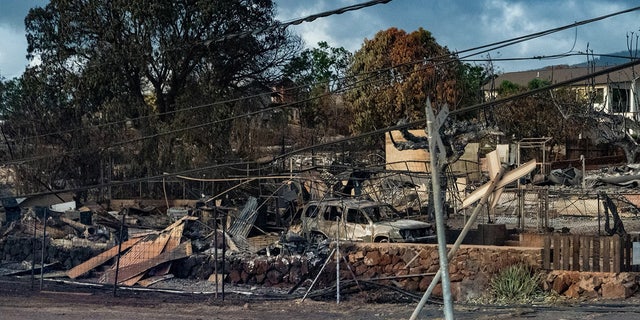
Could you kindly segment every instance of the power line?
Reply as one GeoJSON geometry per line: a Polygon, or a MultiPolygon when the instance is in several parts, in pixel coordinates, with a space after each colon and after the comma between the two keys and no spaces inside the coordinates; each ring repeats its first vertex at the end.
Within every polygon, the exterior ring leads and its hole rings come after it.
{"type": "MultiPolygon", "coordinates": [[[[584,20],[558,27],[530,34],[458,51],[451,53],[454,55],[485,49],[482,51],[468,54],[468,55],[456,58],[462,61],[485,61],[489,60],[471,60],[467,58],[508,46],[523,42],[568,29],[591,23],[634,11],[640,10],[639,6],[584,20]]],[[[295,19],[285,23],[276,24],[266,27],[254,30],[226,35],[215,40],[216,42],[234,38],[257,34],[307,22],[311,22],[319,18],[343,13],[348,11],[357,10],[378,4],[391,2],[391,0],[379,0],[377,1],[371,1],[311,15],[303,18],[295,19]]],[[[236,102],[261,96],[260,94],[252,96],[237,98],[170,111],[162,113],[143,116],[131,119],[111,122],[93,126],[93,128],[98,128],[138,120],[174,114],[174,113],[198,109],[228,103],[236,102]]],[[[371,74],[389,70],[401,67],[425,62],[426,61],[449,57],[449,55],[425,59],[421,59],[378,70],[370,71],[371,74]]],[[[568,56],[567,54],[559,54],[561,55],[539,56],[528,58],[490,59],[496,61],[538,60],[551,58],[555,59],[568,56]]],[[[86,130],[86,128],[79,128],[22,138],[16,141],[20,141],[42,137],[75,132],[86,130]]],[[[287,90],[295,90],[306,85],[301,85],[287,90]]],[[[193,129],[208,125],[203,123],[202,125],[194,126],[193,129]]],[[[350,77],[343,77],[342,81],[350,77]]],[[[156,137],[156,134],[149,137],[152,138],[156,137]]],[[[175,132],[170,132],[166,134],[177,133],[175,132]]]]}
{"type": "MultiPolygon", "coordinates": [[[[450,111],[450,115],[460,114],[477,110],[529,96],[543,92],[566,86],[576,82],[583,81],[591,78],[638,65],[640,64],[640,59],[623,64],[557,83],[541,88],[535,89],[504,98],[499,99],[489,102],[474,105],[450,111]]],[[[162,175],[132,179],[125,181],[112,182],[61,190],[20,195],[20,197],[26,197],[46,195],[67,192],[74,192],[107,187],[130,184],[169,177],[177,177],[218,168],[243,165],[256,164],[256,161],[245,161],[233,163],[220,164],[191,169],[173,173],[166,173],[162,175]]],[[[278,156],[274,157],[271,162],[304,152],[318,148],[336,144],[340,144],[395,130],[405,129],[411,127],[420,126],[424,124],[427,119],[421,119],[406,124],[396,125],[368,132],[355,136],[297,149],[278,156]]]]}
{"type": "Polygon", "coordinates": [[[316,19],[344,13],[350,11],[360,10],[361,9],[379,4],[386,4],[392,0],[374,0],[366,2],[348,6],[307,16],[307,17],[295,19],[287,22],[276,24],[255,30],[229,34],[214,40],[208,40],[203,43],[206,45],[211,45],[212,43],[219,42],[235,38],[243,38],[249,36],[254,36],[263,33],[274,31],[278,29],[284,29],[292,25],[297,25],[302,23],[315,21],[316,19]]]}
{"type": "MultiPolygon", "coordinates": [[[[286,105],[282,105],[232,117],[226,119],[222,119],[214,121],[179,129],[130,140],[121,141],[114,145],[117,146],[137,141],[154,138],[162,135],[171,134],[204,127],[208,125],[231,120],[264,112],[274,108],[281,108],[292,105],[301,103],[319,98],[319,96],[295,102],[286,105]]],[[[424,120],[419,120],[415,122],[400,126],[393,126],[365,133],[358,136],[340,140],[333,142],[317,145],[296,150],[274,158],[277,159],[293,154],[314,148],[332,144],[336,144],[372,135],[417,125],[424,122],[424,120]]],[[[481,104],[452,111],[451,114],[455,114],[461,112],[461,110],[467,110],[483,108],[490,105],[496,104],[501,102],[500,100],[496,100],[489,103],[481,104]]],[[[640,9],[640,7],[629,9],[617,13],[608,15],[597,18],[586,20],[584,21],[595,21],[618,14],[640,9]]],[[[7,163],[16,163],[23,162],[28,160],[48,158],[50,156],[44,156],[35,158],[18,160],[7,163]]],[[[615,68],[611,68],[599,72],[603,74],[614,71],[615,68]]],[[[192,169],[194,170],[201,171],[208,170],[210,167],[205,167],[201,169],[192,169]]],[[[411,63],[423,63],[426,59],[422,59],[411,63]]],[[[388,70],[399,67],[398,66],[394,66],[381,70],[388,70]]],[[[585,76],[585,80],[596,75],[595,74],[585,76]]],[[[563,27],[559,28],[551,29],[549,30],[563,30],[563,27]]],[[[546,87],[539,90],[548,90],[552,87],[546,87]]],[[[569,81],[580,81],[584,79],[573,79],[569,81]]],[[[69,154],[73,151],[70,151],[63,154],[69,154]]],[[[471,49],[459,52],[467,52],[471,49]]],[[[246,162],[244,164],[254,163],[252,162],[246,162]]],[[[109,146],[104,149],[113,147],[113,146],[109,146]]],[[[583,23],[577,23],[571,25],[581,24],[583,23]]],[[[491,45],[481,46],[483,47],[487,47],[491,45]]],[[[215,103],[225,103],[224,101],[215,103]]],[[[380,70],[369,73],[379,72],[380,70]]],[[[518,96],[510,97],[512,99],[518,96]]],[[[528,41],[523,39],[520,41],[528,41]]],[[[535,94],[530,92],[527,94],[535,94]]],[[[140,178],[144,180],[148,178],[140,178]]],[[[80,152],[81,149],[75,152],[80,152]]],[[[511,44],[517,43],[516,41],[511,44]]],[[[406,65],[410,64],[402,64],[406,65]]]]}
{"type": "MultiPolygon", "coordinates": [[[[102,151],[116,147],[159,137],[197,129],[204,128],[209,126],[259,114],[277,109],[285,108],[322,98],[337,93],[334,91],[305,99],[292,102],[242,114],[199,124],[140,137],[116,142],[101,148],[102,151]]],[[[16,159],[3,162],[3,164],[13,164],[29,162],[49,158],[54,155],[44,155],[28,158],[16,159]]],[[[86,148],[62,152],[56,156],[65,155],[80,154],[83,152],[94,151],[90,146],[86,148]]],[[[366,82],[377,75],[372,72],[370,77],[357,81],[362,83],[358,86],[370,85],[374,82],[384,82],[384,79],[378,79],[372,82],[366,82]]],[[[407,74],[433,67],[429,65],[417,70],[411,70],[401,74],[407,74]]],[[[345,87],[337,92],[346,91],[357,87],[353,86],[351,87],[345,87]]],[[[454,59],[440,63],[444,64],[454,60],[454,59]]],[[[390,69],[395,67],[390,67],[390,69]]]]}
{"type": "MultiPolygon", "coordinates": [[[[540,88],[534,89],[507,97],[491,101],[457,109],[449,112],[450,115],[462,114],[493,106],[551,90],[569,85],[573,83],[586,80],[595,77],[638,65],[640,64],[640,58],[636,60],[623,64],[591,73],[585,75],[556,83],[540,88]]],[[[273,161],[318,148],[336,144],[344,143],[375,135],[382,134],[391,131],[410,128],[410,127],[423,126],[426,121],[426,117],[415,121],[363,133],[357,136],[349,137],[329,142],[318,144],[311,146],[297,149],[275,157],[274,156],[273,161]]]]}
{"type": "Polygon", "coordinates": [[[514,38],[501,41],[456,52],[456,54],[461,54],[482,49],[484,50],[473,54],[476,55],[498,49],[518,43],[547,35],[568,29],[573,28],[595,22],[619,15],[635,11],[640,10],[640,6],[638,6],[608,14],[562,26],[514,38]]]}
{"type": "MultiPolygon", "coordinates": [[[[374,0],[314,14],[301,18],[294,19],[287,22],[275,24],[261,28],[242,32],[228,34],[213,40],[207,40],[202,43],[208,46],[214,43],[236,38],[242,38],[251,35],[256,35],[281,29],[285,29],[290,26],[297,25],[307,22],[312,22],[318,19],[351,11],[355,11],[379,4],[386,4],[393,0],[374,0]]],[[[117,121],[94,125],[92,128],[99,128],[107,126],[126,123],[128,121],[132,121],[173,114],[179,112],[228,103],[236,102],[261,96],[256,94],[255,96],[230,99],[223,101],[206,104],[184,109],[174,110],[167,112],[137,117],[130,119],[117,121]]],[[[18,139],[15,141],[22,141],[61,134],[70,133],[86,130],[86,128],[79,128],[38,135],[18,139]]]]}

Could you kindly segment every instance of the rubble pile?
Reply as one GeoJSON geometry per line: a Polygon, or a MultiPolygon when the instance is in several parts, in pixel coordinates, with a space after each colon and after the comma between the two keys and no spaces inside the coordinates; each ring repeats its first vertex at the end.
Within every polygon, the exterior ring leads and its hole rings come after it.
{"type": "MultiPolygon", "coordinates": [[[[30,269],[35,254],[36,262],[40,262],[42,250],[42,241],[33,241],[33,238],[15,237],[11,236],[0,240],[0,251],[3,263],[14,262],[25,262],[21,268],[30,269]]],[[[55,263],[58,267],[66,270],[87,260],[102,251],[99,249],[94,249],[90,247],[76,247],[61,251],[58,247],[52,246],[50,241],[45,244],[47,248],[45,252],[44,258],[47,263],[55,263]]]]}
{"type": "Polygon", "coordinates": [[[279,243],[282,238],[280,234],[267,234],[249,237],[249,232],[253,226],[256,210],[256,202],[253,198],[238,215],[231,210],[227,210],[221,215],[223,219],[214,218],[210,212],[220,209],[204,208],[196,209],[188,208],[128,207],[118,212],[107,210],[97,205],[59,212],[46,207],[27,208],[0,227],[0,255],[3,265],[12,265],[16,270],[0,270],[0,274],[13,274],[22,273],[41,262],[57,273],[72,279],[82,279],[104,283],[113,283],[117,280],[118,284],[147,286],[175,276],[185,278],[206,279],[214,272],[216,264],[221,270],[225,264],[225,257],[235,257],[234,264],[259,251],[279,253],[279,243]]]}
{"type": "Polygon", "coordinates": [[[606,299],[626,299],[635,293],[638,289],[638,282],[640,278],[636,275],[629,273],[614,274],[616,273],[592,272],[561,271],[552,271],[547,276],[543,283],[545,291],[552,291],[558,294],[572,298],[595,299],[599,298],[606,299]]]}
{"type": "Polygon", "coordinates": [[[190,256],[193,252],[190,240],[182,241],[183,231],[187,220],[196,220],[189,216],[185,216],[158,233],[154,232],[142,237],[135,237],[123,242],[71,269],[66,273],[70,278],[74,279],[85,274],[113,258],[121,251],[121,255],[117,263],[104,272],[100,278],[100,283],[114,283],[117,276],[118,284],[135,285],[151,272],[153,277],[163,277],[169,273],[172,261],[190,256]],[[118,272],[116,276],[116,267],[118,272]]]}
{"type": "Polygon", "coordinates": [[[634,188],[640,186],[640,164],[628,164],[626,165],[609,167],[594,171],[590,171],[585,177],[585,182],[586,186],[597,187],[617,187],[634,188]]]}

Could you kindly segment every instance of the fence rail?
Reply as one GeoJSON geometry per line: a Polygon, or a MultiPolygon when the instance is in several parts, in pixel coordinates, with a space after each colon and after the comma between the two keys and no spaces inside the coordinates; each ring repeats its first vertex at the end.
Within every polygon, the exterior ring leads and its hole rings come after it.
{"type": "Polygon", "coordinates": [[[638,241],[640,237],[636,235],[593,236],[564,234],[548,234],[544,236],[543,259],[543,268],[549,270],[585,271],[598,272],[610,272],[617,273],[622,272],[639,271],[638,265],[632,265],[632,243],[638,241]]]}

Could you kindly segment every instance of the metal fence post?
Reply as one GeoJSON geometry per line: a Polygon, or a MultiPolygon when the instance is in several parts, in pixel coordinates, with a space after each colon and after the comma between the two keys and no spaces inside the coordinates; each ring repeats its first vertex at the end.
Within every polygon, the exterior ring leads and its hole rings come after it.
{"type": "Polygon", "coordinates": [[[215,297],[217,300],[218,296],[219,277],[218,270],[218,218],[218,208],[214,209],[214,272],[216,281],[215,292],[215,297]]]}
{"type": "Polygon", "coordinates": [[[33,216],[33,228],[32,249],[32,260],[31,281],[31,287],[32,291],[34,289],[35,277],[35,265],[36,261],[37,241],[37,235],[36,222],[37,216],[33,210],[34,215],[33,216]]]}
{"type": "Polygon", "coordinates": [[[44,224],[43,231],[42,243],[41,262],[40,283],[40,285],[39,289],[42,290],[43,288],[43,282],[44,276],[43,278],[44,268],[44,263],[46,248],[46,232],[48,213],[48,208],[46,208],[42,211],[44,211],[43,218],[43,226],[44,224]]]}
{"type": "Polygon", "coordinates": [[[114,297],[115,297],[117,293],[118,281],[118,276],[120,263],[120,259],[122,250],[122,243],[124,239],[124,232],[125,220],[126,216],[128,213],[128,209],[124,209],[121,223],[120,230],[118,237],[118,251],[116,263],[115,277],[114,282],[113,293],[114,297]]]}
{"type": "Polygon", "coordinates": [[[525,220],[524,213],[524,195],[525,197],[524,191],[522,188],[518,188],[517,190],[518,204],[517,226],[520,230],[524,230],[524,224],[525,226],[524,218],[525,220]]]}
{"type": "Polygon", "coordinates": [[[221,220],[222,224],[222,236],[223,234],[222,241],[222,276],[221,285],[222,301],[224,301],[225,297],[225,286],[224,279],[225,275],[226,253],[226,236],[227,228],[226,230],[227,216],[227,212],[223,212],[223,215],[224,221],[221,220]]]}
{"type": "Polygon", "coordinates": [[[601,215],[600,204],[601,200],[600,197],[600,193],[598,193],[597,196],[597,214],[598,228],[597,235],[601,235],[601,215]]]}

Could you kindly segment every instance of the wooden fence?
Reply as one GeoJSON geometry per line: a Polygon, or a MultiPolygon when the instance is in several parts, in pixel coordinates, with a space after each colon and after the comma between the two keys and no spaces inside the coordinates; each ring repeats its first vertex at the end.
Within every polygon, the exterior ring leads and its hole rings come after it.
{"type": "Polygon", "coordinates": [[[543,268],[549,270],[587,271],[596,272],[611,272],[615,273],[622,272],[638,271],[640,266],[631,264],[632,252],[632,243],[639,240],[638,235],[632,236],[627,235],[623,236],[616,235],[612,236],[594,236],[562,234],[550,234],[544,237],[543,257],[543,268]]]}

